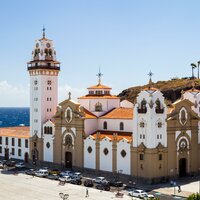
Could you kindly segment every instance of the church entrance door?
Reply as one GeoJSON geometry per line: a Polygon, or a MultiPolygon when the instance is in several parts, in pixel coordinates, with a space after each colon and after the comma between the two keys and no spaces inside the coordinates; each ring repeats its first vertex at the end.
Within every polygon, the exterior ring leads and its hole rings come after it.
{"type": "Polygon", "coordinates": [[[65,167],[68,168],[72,168],[72,153],[70,152],[66,152],[65,155],[65,167]]]}
{"type": "Polygon", "coordinates": [[[9,160],[9,149],[7,148],[5,148],[5,160],[9,160]]]}
{"type": "Polygon", "coordinates": [[[179,176],[182,177],[186,176],[187,172],[187,168],[186,165],[187,167],[187,162],[186,158],[181,158],[179,161],[179,176]]]}
{"type": "Polygon", "coordinates": [[[24,156],[24,159],[25,163],[28,163],[29,156],[27,152],[26,152],[24,156]]]}

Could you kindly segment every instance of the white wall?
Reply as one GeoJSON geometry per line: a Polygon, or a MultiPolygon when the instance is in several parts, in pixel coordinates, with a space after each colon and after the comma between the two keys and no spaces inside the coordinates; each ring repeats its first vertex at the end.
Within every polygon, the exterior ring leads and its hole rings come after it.
{"type": "Polygon", "coordinates": [[[133,120],[129,119],[131,120],[121,119],[99,119],[98,122],[98,129],[100,130],[104,130],[103,128],[103,124],[105,120],[107,123],[107,130],[110,131],[120,131],[120,122],[123,122],[124,124],[124,130],[122,131],[131,132],[132,132],[133,128],[133,120]]]}
{"type": "Polygon", "coordinates": [[[120,107],[129,108],[133,108],[133,103],[131,103],[131,102],[127,100],[124,100],[120,102],[120,107]]]}
{"type": "Polygon", "coordinates": [[[28,141],[28,148],[25,147],[25,142],[26,138],[20,138],[21,140],[21,147],[18,147],[18,138],[14,137],[8,137],[8,145],[6,145],[6,140],[5,138],[7,137],[2,136],[2,146],[0,143],[0,145],[2,148],[2,153],[0,153],[0,156],[5,156],[5,148],[8,148],[9,150],[9,158],[19,159],[24,160],[24,156],[26,152],[27,153],[29,154],[29,139],[27,139],[28,141]],[[15,140],[15,144],[16,145],[12,146],[12,138],[16,139],[15,140]],[[18,149],[21,149],[21,156],[18,155],[18,149]],[[12,151],[12,148],[14,148],[15,154],[13,155],[11,155],[12,151]]]}
{"type": "Polygon", "coordinates": [[[96,141],[91,137],[90,136],[88,137],[84,140],[84,166],[85,168],[96,169],[96,144],[95,146],[96,141]],[[88,149],[89,145],[92,149],[92,152],[90,153],[89,154],[88,149]]]}
{"type": "Polygon", "coordinates": [[[129,143],[124,139],[120,140],[117,144],[117,171],[122,170],[123,175],[124,174],[126,174],[130,175],[131,173],[130,167],[131,163],[130,148],[130,143],[129,143]],[[126,156],[124,157],[122,157],[121,152],[123,150],[125,150],[126,154],[126,156]]]}
{"type": "Polygon", "coordinates": [[[86,136],[91,134],[95,132],[96,130],[97,132],[98,126],[98,119],[85,119],[84,122],[84,127],[85,131],[84,129],[86,136]]]}
{"type": "Polygon", "coordinates": [[[111,142],[108,138],[104,138],[104,140],[103,138],[101,142],[100,140],[100,170],[112,172],[112,140],[111,142]],[[105,148],[107,148],[109,152],[106,156],[103,151],[104,151],[105,148]]]}

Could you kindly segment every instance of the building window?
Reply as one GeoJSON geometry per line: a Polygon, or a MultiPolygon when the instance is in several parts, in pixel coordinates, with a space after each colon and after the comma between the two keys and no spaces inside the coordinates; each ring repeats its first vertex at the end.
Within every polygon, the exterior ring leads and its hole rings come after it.
{"type": "Polygon", "coordinates": [[[8,137],[4,138],[6,139],[6,145],[8,145],[8,137]]]}
{"type": "Polygon", "coordinates": [[[39,121],[36,119],[34,119],[34,123],[37,123],[39,121]]]}
{"type": "Polygon", "coordinates": [[[98,102],[98,103],[95,104],[95,111],[97,112],[101,112],[102,110],[102,104],[98,102]]]}
{"type": "Polygon", "coordinates": [[[140,134],[140,139],[142,139],[142,134],[140,134]]]}
{"type": "Polygon", "coordinates": [[[107,122],[105,120],[103,124],[103,129],[106,130],[107,130],[107,122]]]}
{"type": "Polygon", "coordinates": [[[33,145],[35,147],[37,147],[37,143],[35,141],[33,145]]]}
{"type": "Polygon", "coordinates": [[[161,128],[162,127],[162,123],[160,122],[158,122],[158,128],[161,128]]]}
{"type": "Polygon", "coordinates": [[[140,124],[140,128],[144,128],[145,125],[144,122],[140,122],[139,126],[140,124]]]}
{"type": "Polygon", "coordinates": [[[122,122],[120,122],[120,130],[124,130],[124,123],[122,122]]]}
{"type": "Polygon", "coordinates": [[[18,156],[21,156],[21,149],[18,149],[18,156]]]}
{"type": "Polygon", "coordinates": [[[144,154],[140,154],[139,156],[140,160],[144,160],[144,154]]]}
{"type": "Polygon", "coordinates": [[[2,154],[2,146],[0,146],[0,154],[2,154]]]}
{"type": "Polygon", "coordinates": [[[2,144],[2,137],[0,137],[0,144],[2,144]]]}
{"type": "Polygon", "coordinates": [[[21,139],[18,139],[18,147],[21,147],[21,139]]]}
{"type": "Polygon", "coordinates": [[[159,139],[159,135],[157,135],[157,139],[159,139]]]}
{"type": "Polygon", "coordinates": [[[127,154],[125,150],[122,150],[121,152],[121,156],[124,158],[126,155],[127,154]]]}
{"type": "Polygon", "coordinates": [[[28,139],[25,139],[25,148],[28,148],[28,139]]]}
{"type": "Polygon", "coordinates": [[[15,138],[12,138],[12,146],[15,146],[15,138]]]}
{"type": "Polygon", "coordinates": [[[65,144],[68,145],[72,145],[72,137],[69,135],[68,134],[65,138],[65,144]]]}
{"type": "Polygon", "coordinates": [[[38,81],[36,79],[34,82],[34,85],[37,85],[38,83],[38,81]]]}
{"type": "Polygon", "coordinates": [[[46,144],[47,149],[48,148],[50,148],[50,143],[48,141],[46,144]]]}
{"type": "Polygon", "coordinates": [[[38,101],[38,98],[34,98],[34,101],[38,101]]]}
{"type": "Polygon", "coordinates": [[[105,155],[108,155],[109,152],[107,148],[106,147],[103,151],[105,155]]]}
{"type": "Polygon", "coordinates": [[[13,147],[12,150],[11,154],[14,155],[15,155],[15,149],[13,147]]]}
{"type": "Polygon", "coordinates": [[[90,153],[92,152],[92,147],[90,145],[87,150],[89,154],[90,153]]]}
{"type": "Polygon", "coordinates": [[[158,158],[161,162],[162,158],[162,154],[159,154],[158,157],[158,158]]]}
{"type": "Polygon", "coordinates": [[[36,108],[35,107],[34,112],[38,112],[38,109],[36,108]]]}
{"type": "Polygon", "coordinates": [[[48,85],[51,85],[52,83],[49,79],[47,82],[48,85]]]}
{"type": "Polygon", "coordinates": [[[143,135],[143,139],[145,139],[145,135],[143,135]]]}
{"type": "Polygon", "coordinates": [[[52,134],[52,127],[49,127],[49,134],[52,134]]]}

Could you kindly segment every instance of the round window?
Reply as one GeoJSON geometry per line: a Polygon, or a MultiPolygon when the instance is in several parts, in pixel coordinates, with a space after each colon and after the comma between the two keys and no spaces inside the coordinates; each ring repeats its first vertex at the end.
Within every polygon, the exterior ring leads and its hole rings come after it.
{"type": "Polygon", "coordinates": [[[107,148],[106,147],[103,151],[106,156],[109,152],[107,148]]]}
{"type": "Polygon", "coordinates": [[[47,149],[48,148],[50,148],[50,143],[48,141],[46,144],[47,149]]]}
{"type": "Polygon", "coordinates": [[[90,145],[87,150],[88,150],[88,153],[91,153],[92,151],[92,149],[90,145]]]}

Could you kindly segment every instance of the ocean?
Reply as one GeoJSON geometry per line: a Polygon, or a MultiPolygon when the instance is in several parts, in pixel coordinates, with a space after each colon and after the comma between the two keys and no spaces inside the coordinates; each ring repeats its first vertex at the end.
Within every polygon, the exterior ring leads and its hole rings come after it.
{"type": "Polygon", "coordinates": [[[29,126],[30,110],[31,109],[27,108],[28,107],[22,108],[0,107],[0,127],[10,127],[23,125],[25,126],[29,126]]]}

